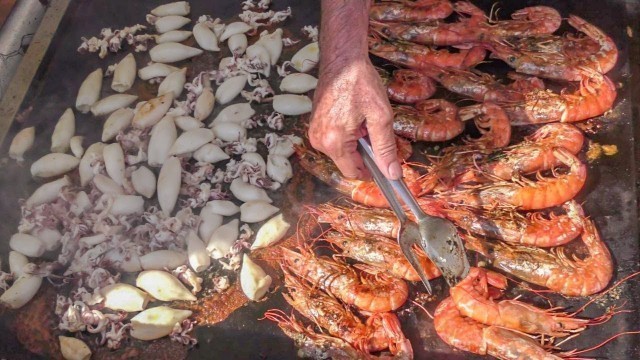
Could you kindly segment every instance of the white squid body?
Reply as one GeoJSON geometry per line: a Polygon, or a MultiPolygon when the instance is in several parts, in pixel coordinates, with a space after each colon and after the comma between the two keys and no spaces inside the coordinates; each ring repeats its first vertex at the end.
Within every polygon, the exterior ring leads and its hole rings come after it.
{"type": "Polygon", "coordinates": [[[173,72],[166,77],[159,86],[158,91],[158,96],[164,95],[166,93],[170,92],[173,94],[173,98],[176,99],[180,96],[183,90],[186,79],[186,68],[183,68],[174,72],[173,72]]]}
{"type": "Polygon", "coordinates": [[[117,249],[113,249],[105,253],[102,261],[106,263],[110,264],[120,271],[127,272],[138,272],[142,270],[138,255],[131,250],[127,256],[117,249]]]}
{"type": "Polygon", "coordinates": [[[156,178],[154,173],[145,166],[140,166],[139,168],[132,172],[131,177],[132,186],[137,193],[149,199],[153,196],[156,190],[156,178]]]}
{"type": "Polygon", "coordinates": [[[206,247],[207,251],[213,259],[219,259],[229,254],[233,245],[238,238],[239,234],[239,219],[234,219],[229,222],[217,228],[210,237],[206,247]]]}
{"type": "Polygon", "coordinates": [[[170,63],[182,61],[202,54],[203,50],[187,46],[179,43],[171,42],[158,44],[149,51],[152,62],[166,63],[170,63]]]}
{"type": "Polygon", "coordinates": [[[134,116],[134,111],[129,108],[121,108],[111,113],[105,122],[103,127],[103,131],[101,137],[101,139],[104,143],[113,139],[117,136],[119,132],[123,131],[130,126],[132,120],[134,116]]]}
{"type": "Polygon", "coordinates": [[[42,277],[35,275],[24,274],[20,277],[0,296],[0,303],[5,305],[13,309],[16,309],[20,308],[29,302],[35,295],[38,291],[42,283],[42,277]]]}
{"type": "Polygon", "coordinates": [[[90,360],[92,353],[89,347],[81,340],[73,337],[59,336],[59,340],[60,348],[62,356],[65,360],[90,360]]]}
{"type": "Polygon", "coordinates": [[[153,126],[159,122],[167,112],[173,102],[173,92],[169,92],[156,98],[151,99],[147,101],[142,105],[138,107],[136,112],[132,120],[132,126],[139,129],[144,129],[153,126]]]}
{"type": "Polygon", "coordinates": [[[115,91],[121,93],[126,91],[130,89],[135,81],[137,68],[135,59],[134,55],[130,53],[121,60],[115,67],[111,88],[115,91]]]}
{"type": "Polygon", "coordinates": [[[24,274],[24,268],[29,262],[28,258],[24,255],[16,251],[10,251],[8,256],[9,260],[9,264],[10,272],[14,277],[14,278],[18,278],[24,274]]]}
{"type": "Polygon", "coordinates": [[[282,40],[282,36],[283,30],[279,28],[273,31],[270,35],[267,30],[263,31],[260,35],[260,39],[255,43],[262,45],[266,49],[269,54],[270,60],[270,65],[275,65],[278,61],[282,52],[283,44],[282,40]]]}
{"type": "Polygon", "coordinates": [[[295,145],[302,145],[302,139],[296,136],[286,136],[283,140],[278,142],[275,146],[269,149],[269,155],[280,155],[288,158],[289,157],[294,154],[295,150],[295,145]]]}
{"type": "Polygon", "coordinates": [[[144,290],[156,299],[163,301],[173,301],[178,300],[195,301],[196,297],[175,277],[171,274],[165,271],[157,270],[148,270],[140,272],[136,280],[136,286],[144,290]]]}
{"type": "Polygon", "coordinates": [[[115,195],[114,200],[109,212],[113,215],[117,216],[138,214],[142,214],[144,211],[144,200],[141,196],[133,195],[115,195]]]}
{"type": "Polygon", "coordinates": [[[34,191],[32,195],[26,200],[25,205],[27,207],[32,207],[51,202],[57,198],[63,188],[67,186],[72,185],[68,176],[65,176],[61,178],[47,183],[42,185],[34,191]]]}
{"type": "Polygon", "coordinates": [[[262,268],[250,259],[248,255],[244,254],[242,267],[240,273],[240,281],[241,287],[244,293],[250,300],[257,301],[261,299],[267,292],[272,282],[272,278],[264,272],[262,268]]]}
{"type": "Polygon", "coordinates": [[[274,206],[267,202],[263,201],[250,201],[245,203],[240,206],[240,211],[241,213],[240,220],[247,223],[253,223],[260,222],[265,220],[279,211],[280,209],[274,206]]]}
{"type": "Polygon", "coordinates": [[[84,154],[79,163],[79,172],[81,184],[82,186],[86,186],[93,178],[95,174],[91,165],[95,162],[103,160],[103,150],[106,144],[98,142],[93,144],[88,147],[84,154]]]}
{"type": "Polygon", "coordinates": [[[251,26],[243,22],[234,22],[229,24],[225,27],[223,32],[220,37],[220,41],[224,41],[226,40],[233,35],[238,34],[245,33],[251,30],[252,28],[251,26]]]}
{"type": "Polygon", "coordinates": [[[286,115],[296,116],[311,112],[312,108],[312,102],[309,97],[304,95],[283,94],[281,95],[276,95],[273,97],[273,101],[272,105],[274,110],[283,114],[286,115]]]}
{"type": "Polygon", "coordinates": [[[230,186],[230,189],[233,195],[239,200],[245,202],[262,200],[260,201],[267,201],[265,202],[271,203],[272,201],[267,194],[265,190],[254,185],[244,182],[242,179],[238,178],[233,180],[230,186]]]}
{"type": "Polygon", "coordinates": [[[168,42],[172,42],[179,43],[188,39],[192,35],[192,31],[180,30],[174,30],[163,33],[155,38],[157,44],[167,43],[168,42]]]}
{"type": "Polygon", "coordinates": [[[247,82],[247,75],[237,75],[239,76],[232,77],[224,81],[217,89],[215,95],[216,100],[219,104],[223,105],[228,103],[238,96],[245,86],[247,82]]]}
{"type": "Polygon", "coordinates": [[[34,143],[35,139],[35,127],[29,127],[21,130],[15,135],[11,142],[9,150],[9,154],[10,158],[20,162],[24,161],[24,154],[31,149],[34,143]]]}
{"type": "Polygon", "coordinates": [[[190,19],[182,16],[176,15],[169,15],[158,18],[154,24],[157,32],[161,34],[169,31],[176,30],[181,28],[187,24],[190,23],[190,19]]]}
{"type": "Polygon", "coordinates": [[[250,119],[255,114],[255,110],[252,108],[250,103],[239,103],[237,104],[233,104],[226,107],[222,110],[219,113],[213,121],[211,125],[212,126],[218,123],[225,122],[232,122],[238,124],[240,124],[246,120],[250,119]]]}
{"type": "Polygon", "coordinates": [[[161,208],[165,215],[170,216],[175,206],[179,193],[181,182],[181,167],[180,160],[176,157],[171,157],[167,159],[162,167],[158,177],[157,190],[158,200],[161,208]]]}
{"type": "Polygon", "coordinates": [[[148,147],[148,164],[153,167],[158,167],[162,166],[168,157],[171,148],[177,138],[177,130],[175,126],[173,116],[165,116],[162,120],[155,125],[152,129],[148,147]]]}
{"type": "Polygon", "coordinates": [[[131,328],[130,335],[134,338],[140,340],[152,340],[164,337],[171,333],[176,323],[180,323],[193,314],[190,310],[182,310],[174,309],[164,306],[160,306],[145,310],[135,316],[131,320],[131,328]]]}
{"type": "Polygon", "coordinates": [[[77,216],[78,216],[93,206],[87,194],[83,191],[79,191],[70,207],[70,211],[77,216]]]}
{"type": "Polygon", "coordinates": [[[45,245],[46,251],[52,251],[58,248],[61,244],[62,234],[56,229],[44,228],[40,228],[32,231],[32,235],[38,237],[45,245]]]}
{"type": "Polygon", "coordinates": [[[42,157],[33,163],[30,170],[33,177],[47,178],[62,175],[78,167],[80,160],[74,156],[60,153],[51,153],[42,157]]]}
{"type": "Polygon", "coordinates": [[[69,150],[70,144],[70,139],[74,136],[75,130],[75,117],[73,112],[71,108],[67,108],[61,116],[55,126],[51,139],[51,151],[55,153],[64,153],[69,150]]]}
{"type": "Polygon", "coordinates": [[[253,152],[249,153],[246,153],[241,156],[241,160],[248,162],[253,165],[260,168],[260,174],[265,177],[267,167],[264,159],[260,154],[253,152]]]}
{"type": "Polygon", "coordinates": [[[206,206],[201,209],[199,216],[200,216],[201,220],[198,230],[199,237],[205,241],[209,240],[214,231],[222,225],[223,219],[222,215],[217,214],[212,212],[211,209],[206,206]]]}
{"type": "Polygon", "coordinates": [[[169,15],[185,16],[190,13],[190,4],[186,1],[177,1],[179,2],[174,2],[158,6],[152,10],[151,9],[151,14],[157,16],[171,16],[169,15]]]}
{"type": "Polygon", "coordinates": [[[218,44],[218,39],[213,31],[204,21],[193,26],[193,34],[196,41],[201,48],[205,50],[215,52],[220,51],[218,44]]]}
{"type": "Polygon", "coordinates": [[[190,116],[176,116],[174,119],[175,125],[183,131],[187,131],[203,127],[204,125],[202,122],[190,116]]]}
{"type": "Polygon", "coordinates": [[[256,234],[256,237],[251,246],[251,250],[268,247],[280,241],[285,236],[291,225],[285,220],[283,214],[281,213],[270,219],[262,225],[256,234]]]}
{"type": "Polygon", "coordinates": [[[231,201],[227,200],[211,200],[206,204],[204,208],[213,213],[225,216],[232,216],[240,212],[240,207],[231,201]]]}
{"type": "Polygon", "coordinates": [[[78,136],[74,136],[70,139],[69,144],[71,151],[74,156],[78,158],[81,158],[84,152],[84,149],[82,144],[84,139],[84,136],[76,135],[78,136]]]}
{"type": "Polygon", "coordinates": [[[221,59],[218,66],[218,69],[221,69],[229,67],[234,61],[234,58],[232,57],[225,57],[221,59]]]}
{"type": "Polygon", "coordinates": [[[214,108],[215,102],[215,98],[212,88],[207,86],[203,90],[196,100],[194,111],[194,118],[199,121],[203,121],[205,119],[210,115],[214,108]]]}
{"type": "Polygon", "coordinates": [[[267,175],[272,179],[278,182],[283,183],[289,180],[293,176],[292,167],[290,163],[286,157],[278,155],[268,155],[267,160],[267,175]]]}
{"type": "Polygon", "coordinates": [[[198,236],[194,231],[190,231],[186,238],[187,242],[187,246],[188,260],[191,267],[197,273],[205,270],[209,267],[211,263],[211,259],[202,240],[198,236]]]}
{"type": "Polygon", "coordinates": [[[246,138],[247,134],[246,128],[235,123],[227,122],[221,122],[213,125],[212,129],[215,138],[222,140],[226,142],[238,141],[246,138]]]}
{"type": "Polygon", "coordinates": [[[87,76],[79,88],[76,99],[75,108],[82,113],[88,113],[92,105],[99,100],[100,96],[103,78],[103,69],[98,68],[87,76]]]}
{"type": "Polygon", "coordinates": [[[270,77],[271,61],[271,57],[268,51],[261,43],[257,42],[250,46],[246,48],[246,57],[250,59],[257,58],[264,66],[260,73],[266,77],[270,77]]]}
{"type": "Polygon", "coordinates": [[[246,50],[248,45],[248,41],[246,36],[243,32],[239,34],[235,34],[229,37],[227,44],[232,53],[236,56],[242,56],[246,50]]]}
{"type": "Polygon", "coordinates": [[[122,186],[124,182],[125,178],[125,162],[124,153],[122,148],[119,143],[114,143],[105,146],[103,150],[103,156],[105,164],[106,172],[118,185],[122,186]]]}
{"type": "Polygon", "coordinates": [[[123,94],[114,94],[116,95],[111,95],[98,101],[91,106],[91,112],[94,116],[98,116],[107,115],[121,108],[124,108],[132,104],[138,97],[137,95],[123,94]]]}
{"type": "Polygon", "coordinates": [[[302,72],[307,72],[314,68],[319,61],[319,57],[320,55],[318,42],[313,42],[308,44],[298,51],[291,59],[292,65],[297,71],[302,72]]]}
{"type": "Polygon", "coordinates": [[[201,162],[210,163],[212,164],[229,159],[231,157],[223,151],[219,146],[209,143],[202,146],[193,153],[193,157],[196,161],[201,162]]]}
{"type": "Polygon", "coordinates": [[[314,89],[317,87],[318,79],[311,75],[303,73],[292,73],[283,78],[280,84],[280,90],[284,92],[296,94],[302,94],[314,89]]]}
{"type": "Polygon", "coordinates": [[[95,234],[97,235],[88,236],[80,238],[79,241],[80,245],[84,247],[89,248],[96,246],[103,243],[107,240],[107,236],[104,234],[95,234]]]}
{"type": "Polygon", "coordinates": [[[184,253],[176,251],[170,250],[157,250],[144,255],[140,257],[140,262],[143,270],[161,270],[166,268],[173,269],[185,264],[187,261],[187,257],[184,253]]]}
{"type": "Polygon", "coordinates": [[[181,134],[176,140],[172,146],[169,152],[170,155],[182,155],[188,153],[194,152],[202,146],[212,141],[214,138],[213,132],[211,130],[204,128],[200,128],[188,131],[181,134]]]}
{"type": "Polygon", "coordinates": [[[149,80],[155,78],[161,77],[165,77],[175,71],[179,70],[179,68],[165,64],[161,63],[151,63],[145,67],[138,70],[138,77],[143,80],[149,80]]]}
{"type": "Polygon", "coordinates": [[[124,189],[117,183],[112,179],[104,175],[100,174],[96,174],[93,178],[93,184],[101,193],[109,195],[124,195],[124,189]]]}
{"type": "Polygon", "coordinates": [[[104,306],[114,311],[138,312],[144,310],[151,299],[151,297],[143,291],[131,285],[123,283],[118,283],[106,286],[100,290],[100,294],[104,297],[104,306]]]}

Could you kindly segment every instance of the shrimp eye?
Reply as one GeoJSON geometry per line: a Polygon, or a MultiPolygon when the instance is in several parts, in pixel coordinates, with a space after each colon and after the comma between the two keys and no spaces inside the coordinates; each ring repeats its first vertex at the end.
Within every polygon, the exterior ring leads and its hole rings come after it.
{"type": "Polygon", "coordinates": [[[516,61],[516,57],[514,56],[510,56],[508,59],[509,62],[514,62],[516,61]]]}
{"type": "Polygon", "coordinates": [[[294,262],[295,263],[297,264],[300,260],[301,259],[295,259],[294,262]]]}
{"type": "Polygon", "coordinates": [[[347,241],[343,241],[342,244],[343,246],[347,246],[348,242],[347,241]]]}

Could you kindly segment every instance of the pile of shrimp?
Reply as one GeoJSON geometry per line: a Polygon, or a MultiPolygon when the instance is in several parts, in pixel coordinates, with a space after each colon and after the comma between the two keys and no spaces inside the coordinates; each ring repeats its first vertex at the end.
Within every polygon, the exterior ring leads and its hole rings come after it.
{"type": "MultiPolygon", "coordinates": [[[[614,42],[603,30],[570,13],[566,22],[580,34],[554,35],[564,20],[559,12],[547,6],[531,6],[514,12],[509,20],[499,20],[466,1],[430,0],[385,0],[371,4],[369,53],[397,68],[391,74],[379,67],[379,72],[393,106],[399,158],[406,161],[412,154],[412,141],[443,143],[438,154],[403,164],[404,180],[426,213],[453,221],[473,258],[483,261],[440,302],[433,317],[436,332],[444,342],[457,349],[501,359],[549,359],[574,358],[587,350],[561,350],[556,339],[574,337],[586,328],[607,321],[616,311],[591,319],[577,317],[586,306],[572,313],[556,307],[543,309],[518,299],[507,299],[508,278],[530,283],[533,294],[553,292],[572,298],[607,293],[614,273],[614,261],[594,222],[586,214],[577,199],[587,179],[587,165],[581,160],[585,134],[572,123],[600,116],[613,107],[617,90],[606,74],[616,65],[618,51],[614,42]],[[473,68],[487,59],[486,55],[513,68],[507,83],[473,68]],[[439,88],[463,98],[465,107],[444,99],[439,88]],[[480,136],[464,134],[467,120],[472,120],[480,136]],[[512,127],[525,126],[526,137],[512,137],[512,127]],[[565,88],[559,92],[547,89],[545,78],[565,88]]],[[[357,358],[388,357],[412,358],[413,352],[394,313],[412,299],[411,281],[420,284],[418,275],[404,257],[396,240],[401,226],[374,182],[344,178],[328,158],[302,145],[296,149],[301,167],[348,198],[309,208],[323,232],[311,241],[300,241],[296,249],[282,249],[281,266],[285,276],[286,300],[310,325],[277,309],[266,314],[311,357],[357,358]],[[332,256],[319,256],[319,243],[333,250],[332,256]]],[[[440,278],[440,272],[424,253],[420,257],[423,269],[430,279],[440,278]]],[[[298,238],[309,239],[309,231],[298,231],[298,238]]]]}

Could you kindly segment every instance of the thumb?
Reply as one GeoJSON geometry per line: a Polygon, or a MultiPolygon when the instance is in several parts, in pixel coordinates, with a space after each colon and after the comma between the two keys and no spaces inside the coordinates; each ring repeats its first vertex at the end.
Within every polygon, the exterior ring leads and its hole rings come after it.
{"type": "Polygon", "coordinates": [[[397,150],[396,141],[392,126],[392,119],[380,119],[380,121],[371,122],[367,122],[367,131],[369,135],[373,150],[375,160],[382,173],[388,178],[394,180],[400,179],[402,176],[402,169],[397,156],[397,150]]]}

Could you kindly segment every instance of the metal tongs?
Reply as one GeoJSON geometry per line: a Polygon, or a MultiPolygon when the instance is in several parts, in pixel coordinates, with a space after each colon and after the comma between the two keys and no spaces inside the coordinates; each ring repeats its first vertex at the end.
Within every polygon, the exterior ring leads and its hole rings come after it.
{"type": "Polygon", "coordinates": [[[432,291],[428,279],[415,253],[414,246],[420,247],[441,272],[446,281],[451,287],[467,276],[470,266],[461,240],[454,225],[448,220],[428,215],[423,211],[403,180],[389,180],[381,172],[373,159],[373,150],[367,136],[358,140],[358,150],[362,156],[366,167],[400,221],[400,227],[398,235],[398,242],[406,258],[417,272],[430,295],[432,291]],[[398,195],[415,217],[417,223],[408,218],[399,200],[398,195]]]}

